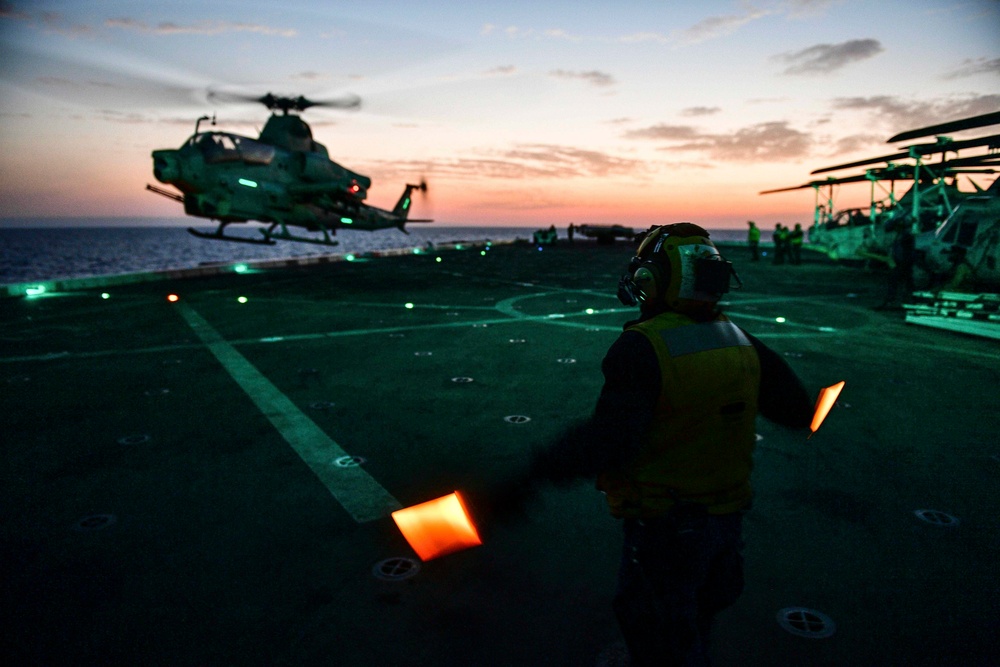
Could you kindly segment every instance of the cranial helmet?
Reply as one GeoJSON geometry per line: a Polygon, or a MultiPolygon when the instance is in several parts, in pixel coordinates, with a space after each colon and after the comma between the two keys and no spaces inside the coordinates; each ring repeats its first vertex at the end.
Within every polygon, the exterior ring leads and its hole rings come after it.
{"type": "Polygon", "coordinates": [[[646,304],[655,305],[661,303],[672,310],[693,315],[710,313],[724,293],[728,292],[730,276],[735,275],[731,263],[723,259],[716,247],[709,239],[709,233],[698,225],[684,222],[661,226],[653,226],[646,233],[619,284],[618,297],[626,305],[646,304]]]}

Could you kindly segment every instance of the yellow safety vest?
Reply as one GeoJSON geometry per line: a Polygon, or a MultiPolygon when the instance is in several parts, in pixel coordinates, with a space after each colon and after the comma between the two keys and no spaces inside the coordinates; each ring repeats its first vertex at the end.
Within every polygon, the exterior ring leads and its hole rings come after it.
{"type": "Polygon", "coordinates": [[[760,240],[761,236],[761,232],[760,228],[756,227],[750,227],[748,231],[748,241],[752,242],[760,240]]]}
{"type": "Polygon", "coordinates": [[[649,517],[663,515],[679,501],[703,505],[712,514],[729,514],[748,506],[752,493],[750,478],[760,376],[759,359],[749,339],[722,314],[713,321],[698,323],[683,314],[667,312],[628,328],[644,334],[654,348],[661,372],[662,386],[647,437],[636,459],[622,469],[603,473],[598,479],[598,488],[605,492],[611,513],[618,517],[649,517]]]}

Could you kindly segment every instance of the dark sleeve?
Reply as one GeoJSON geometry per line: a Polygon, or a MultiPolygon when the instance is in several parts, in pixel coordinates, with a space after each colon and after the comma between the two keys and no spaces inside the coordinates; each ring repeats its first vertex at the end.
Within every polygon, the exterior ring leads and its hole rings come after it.
{"type": "Polygon", "coordinates": [[[758,402],[758,412],[767,419],[784,426],[795,428],[807,428],[811,422],[813,410],[813,404],[807,391],[801,380],[783,358],[758,339],[744,331],[756,350],[760,361],[761,381],[758,402]]]}
{"type": "Polygon", "coordinates": [[[622,334],[610,348],[602,363],[604,383],[593,414],[590,418],[570,427],[551,444],[535,452],[532,467],[532,477],[557,482],[568,482],[580,478],[594,478],[601,472],[616,467],[637,454],[652,417],[660,390],[661,379],[659,365],[651,344],[642,333],[627,331],[622,334]]]}

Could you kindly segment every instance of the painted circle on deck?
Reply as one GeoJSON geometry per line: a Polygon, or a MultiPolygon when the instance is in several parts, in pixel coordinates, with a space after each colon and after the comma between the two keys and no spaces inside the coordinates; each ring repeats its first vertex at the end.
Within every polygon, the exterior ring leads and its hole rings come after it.
{"type": "Polygon", "coordinates": [[[160,396],[165,395],[170,393],[170,390],[167,388],[162,388],[158,389],[152,389],[144,391],[144,395],[149,396],[160,396]]]}
{"type": "Polygon", "coordinates": [[[827,615],[815,610],[799,607],[784,608],[778,612],[777,619],[780,626],[787,631],[801,637],[817,639],[831,637],[835,631],[835,625],[832,619],[827,615]]]}
{"type": "Polygon", "coordinates": [[[95,531],[104,529],[116,523],[118,518],[112,514],[92,514],[84,517],[80,519],[73,525],[73,529],[79,531],[95,531]]]}
{"type": "Polygon", "coordinates": [[[390,333],[389,336],[391,338],[401,338],[405,337],[405,333],[390,333]]]}
{"type": "Polygon", "coordinates": [[[420,569],[420,564],[416,561],[410,558],[404,557],[393,557],[381,561],[375,564],[372,570],[374,576],[379,579],[387,581],[400,581],[411,577],[418,573],[420,569]]]}
{"type": "Polygon", "coordinates": [[[335,407],[335,403],[328,401],[314,401],[309,404],[309,408],[316,410],[327,410],[331,409],[335,407]]]}
{"type": "Polygon", "coordinates": [[[343,468],[351,468],[360,466],[366,463],[366,459],[364,457],[358,456],[345,455],[334,460],[333,462],[335,466],[343,468]]]}
{"type": "Polygon", "coordinates": [[[125,436],[118,439],[117,442],[122,445],[132,446],[145,443],[151,441],[151,436],[144,434],[137,434],[135,435],[125,436]]]}
{"type": "Polygon", "coordinates": [[[452,377],[451,381],[458,384],[463,384],[470,383],[474,381],[474,379],[470,377],[452,377]]]}
{"type": "Polygon", "coordinates": [[[418,351],[414,353],[414,356],[423,357],[428,357],[433,355],[433,352],[429,351],[418,351]]]}
{"type": "Polygon", "coordinates": [[[526,343],[526,339],[509,339],[509,343],[516,344],[521,344],[526,343]]]}
{"type": "Polygon", "coordinates": [[[575,364],[577,360],[574,358],[560,358],[556,360],[556,362],[562,364],[575,364]]]}
{"type": "Polygon", "coordinates": [[[504,417],[504,420],[509,423],[516,424],[528,423],[531,419],[530,417],[522,415],[511,415],[504,417]]]}
{"type": "Polygon", "coordinates": [[[959,523],[959,519],[946,513],[940,511],[927,509],[924,509],[913,512],[919,519],[929,524],[941,527],[956,527],[959,523]]]}

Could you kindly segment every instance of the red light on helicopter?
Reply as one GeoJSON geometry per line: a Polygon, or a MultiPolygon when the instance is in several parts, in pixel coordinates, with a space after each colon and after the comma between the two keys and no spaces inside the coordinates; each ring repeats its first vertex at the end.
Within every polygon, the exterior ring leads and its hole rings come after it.
{"type": "Polygon", "coordinates": [[[175,294],[170,294],[166,297],[169,302],[173,303],[178,301],[179,300],[179,296],[175,294]]]}

